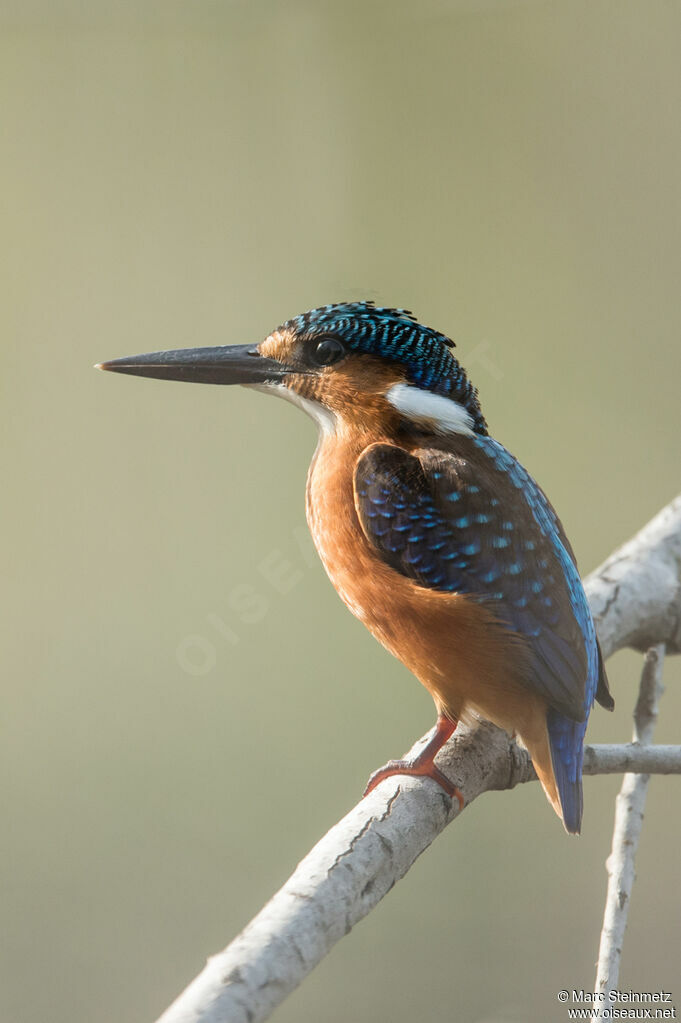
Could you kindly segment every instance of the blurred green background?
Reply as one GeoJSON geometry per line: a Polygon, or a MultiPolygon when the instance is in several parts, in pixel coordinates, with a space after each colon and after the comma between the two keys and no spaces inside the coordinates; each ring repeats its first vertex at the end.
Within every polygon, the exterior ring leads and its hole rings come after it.
{"type": "MultiPolygon", "coordinates": [[[[315,305],[354,297],[404,305],[452,337],[480,392],[491,429],[534,473],[558,508],[586,573],[675,496],[679,488],[680,8],[667,2],[284,2],[3,0],[0,10],[4,577],[1,1023],[148,1023],[263,904],[320,835],[356,801],[371,770],[406,749],[434,720],[431,699],[344,609],[305,542],[303,491],[315,428],[294,409],[255,393],[98,376],[94,361],[152,349],[258,341],[283,319],[315,305]],[[294,584],[285,595],[271,585],[264,566],[285,559],[294,584]]],[[[618,778],[587,779],[584,836],[569,840],[536,785],[479,799],[274,1016],[279,1023],[563,1020],[557,989],[592,987],[618,778]]],[[[620,987],[649,990],[677,985],[681,924],[678,899],[679,781],[657,777],[651,787],[620,987]]],[[[591,740],[627,740],[640,658],[624,652],[609,663],[617,713],[593,713],[591,740]]],[[[678,742],[680,665],[670,662],[658,739],[678,742]]]]}

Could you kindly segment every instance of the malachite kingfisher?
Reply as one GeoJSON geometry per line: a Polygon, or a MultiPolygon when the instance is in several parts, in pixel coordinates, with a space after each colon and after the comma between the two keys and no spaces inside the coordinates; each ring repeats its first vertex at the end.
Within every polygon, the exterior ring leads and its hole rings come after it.
{"type": "Polygon", "coordinates": [[[455,356],[451,339],[417,322],[409,311],[360,301],[323,306],[288,320],[259,344],[188,349],[134,356],[100,364],[105,370],[162,379],[245,386],[289,399],[317,422],[320,438],[308,473],[306,503],[308,525],[324,567],[345,604],[390,652],[402,661],[431,693],[439,716],[431,738],[416,760],[392,761],[371,776],[367,791],[392,774],[428,775],[462,803],[461,793],[435,764],[435,756],[460,721],[483,717],[516,736],[528,750],[548,799],[570,833],[579,833],[581,823],[583,741],[594,699],[610,710],[613,706],[594,625],[571,546],[548,499],[529,473],[488,431],[477,393],[455,356]]]}

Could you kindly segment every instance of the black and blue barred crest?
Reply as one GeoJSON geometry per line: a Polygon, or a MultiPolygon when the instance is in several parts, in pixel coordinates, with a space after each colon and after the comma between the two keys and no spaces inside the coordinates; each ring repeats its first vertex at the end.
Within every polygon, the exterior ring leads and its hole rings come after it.
{"type": "Polygon", "coordinates": [[[469,381],[464,370],[451,351],[455,344],[452,340],[438,331],[418,323],[412,313],[405,309],[375,306],[371,301],[332,304],[320,307],[288,320],[281,329],[290,330],[297,335],[313,337],[320,334],[330,333],[340,338],[350,350],[360,354],[369,354],[397,362],[405,368],[408,380],[417,386],[460,402],[471,414],[475,432],[483,435],[487,433],[487,426],[479,404],[477,391],[469,381]]]}

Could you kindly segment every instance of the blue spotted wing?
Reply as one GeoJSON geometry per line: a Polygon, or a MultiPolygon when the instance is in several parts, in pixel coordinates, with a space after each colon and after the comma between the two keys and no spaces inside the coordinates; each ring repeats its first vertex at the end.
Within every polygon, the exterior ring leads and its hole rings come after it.
{"type": "Polygon", "coordinates": [[[540,692],[554,709],[574,721],[584,721],[593,702],[599,671],[595,632],[573,556],[559,522],[542,491],[513,457],[489,437],[456,438],[456,447],[427,447],[411,452],[392,444],[372,444],[359,458],[355,472],[355,499],[360,522],[367,538],[391,567],[423,587],[464,594],[486,603],[503,623],[527,639],[532,656],[528,684],[540,692]]]}

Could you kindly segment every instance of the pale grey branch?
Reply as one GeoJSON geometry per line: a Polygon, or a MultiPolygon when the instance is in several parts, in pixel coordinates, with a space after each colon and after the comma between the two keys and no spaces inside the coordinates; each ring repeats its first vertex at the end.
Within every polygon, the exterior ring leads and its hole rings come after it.
{"type": "MultiPolygon", "coordinates": [[[[626,773],[616,802],[615,821],[611,853],[606,864],[608,875],[608,885],[599,952],[595,993],[600,1000],[595,1002],[593,1020],[607,1018],[602,1014],[611,1007],[607,996],[617,987],[623,941],[627,923],[630,898],[635,876],[635,858],[643,822],[645,805],[650,776],[646,773],[626,773]]],[[[657,717],[658,703],[663,690],[661,679],[665,647],[661,644],[647,651],[641,678],[639,695],[634,714],[634,742],[643,748],[651,742],[657,717]]]]}
{"type": "Polygon", "coordinates": [[[613,553],[586,581],[586,587],[604,656],[608,657],[619,648],[632,647],[642,652],[660,643],[664,643],[668,654],[681,653],[681,497],[677,497],[653,519],[633,538],[613,553]]]}
{"type": "MultiPolygon", "coordinates": [[[[229,947],[211,958],[201,973],[162,1016],[157,1023],[261,1023],[271,1013],[345,934],[377,904],[450,821],[459,815],[458,802],[452,801],[429,779],[394,777],[384,781],[321,839],[278,892],[229,947]]],[[[590,576],[585,583],[605,657],[627,644],[640,649],[665,643],[669,652],[681,650],[681,498],[677,498],[639,533],[590,576]]],[[[527,754],[502,732],[483,721],[473,728],[460,728],[441,753],[437,763],[461,789],[467,805],[485,790],[508,788],[535,776],[527,754]]],[[[643,752],[635,742],[601,754],[599,749],[587,751],[585,773],[598,773],[602,755],[603,771],[615,771],[613,757],[621,756],[621,768],[639,767],[643,752]]],[[[645,756],[659,756],[658,768],[647,762],[645,770],[678,771],[678,750],[661,747],[666,752],[648,751],[645,756]]]]}
{"type": "Polygon", "coordinates": [[[638,774],[681,774],[681,747],[668,745],[645,746],[635,743],[616,745],[606,745],[596,744],[585,747],[584,766],[583,773],[587,775],[616,774],[627,772],[638,774]]]}

